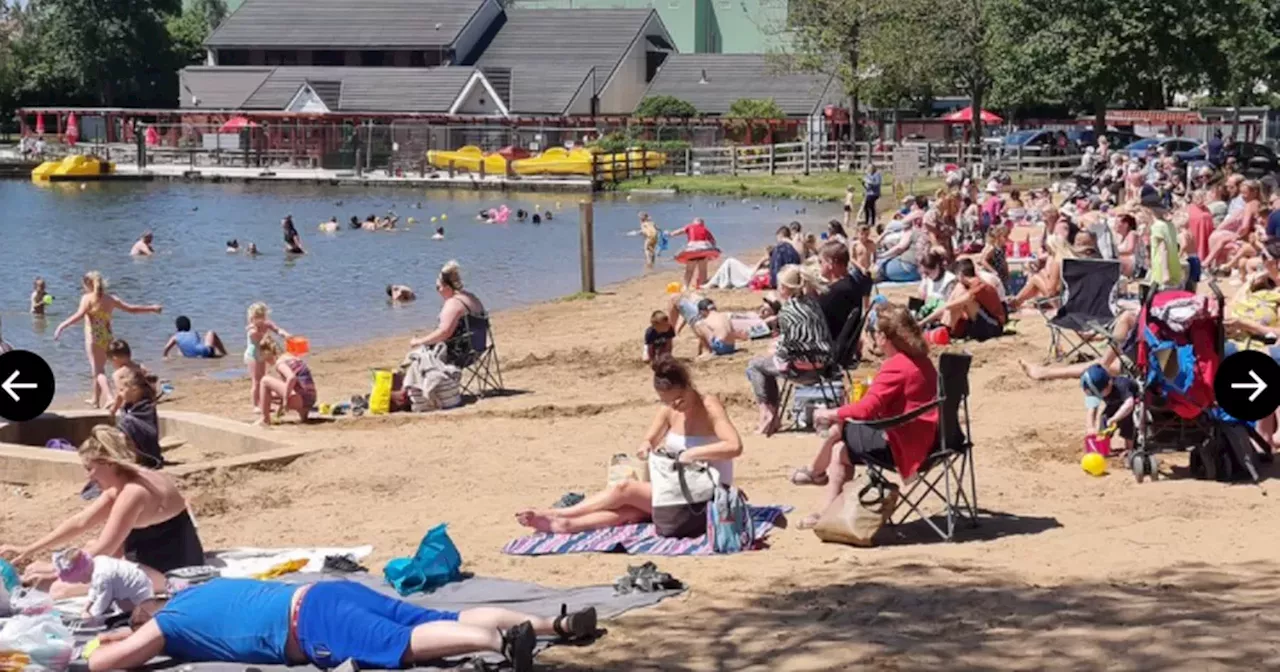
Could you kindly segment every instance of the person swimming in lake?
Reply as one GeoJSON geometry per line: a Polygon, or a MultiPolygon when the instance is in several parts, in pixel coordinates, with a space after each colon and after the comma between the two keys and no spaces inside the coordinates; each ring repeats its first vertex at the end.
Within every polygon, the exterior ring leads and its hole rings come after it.
{"type": "Polygon", "coordinates": [[[546,221],[550,221],[553,219],[553,215],[551,211],[547,210],[548,211],[545,211],[543,215],[543,219],[546,221]]]}
{"type": "Polygon", "coordinates": [[[445,231],[444,227],[437,227],[436,231],[432,237],[432,240],[440,241],[445,239],[445,231]]]}
{"type": "Polygon", "coordinates": [[[238,240],[233,239],[226,242],[226,252],[230,254],[239,253],[240,247],[238,240]]]}
{"type": "Polygon", "coordinates": [[[516,217],[517,221],[521,222],[525,221],[528,217],[529,213],[523,209],[518,209],[516,212],[516,217]]]}
{"type": "Polygon", "coordinates": [[[349,228],[354,230],[358,230],[362,228],[361,222],[357,216],[351,216],[349,223],[349,228]]]}
{"type": "Polygon", "coordinates": [[[260,385],[266,370],[266,365],[259,356],[258,345],[272,334],[276,334],[285,339],[289,338],[290,334],[269,319],[270,310],[266,304],[261,302],[257,302],[248,307],[247,313],[246,338],[247,343],[243,360],[248,367],[252,382],[252,392],[251,396],[254,408],[260,408],[260,385]]]}
{"type": "Polygon", "coordinates": [[[540,225],[542,222],[542,218],[538,213],[534,213],[531,219],[531,223],[535,225],[540,225]]]}
{"type": "Polygon", "coordinates": [[[190,358],[218,358],[227,355],[227,350],[217,333],[211,330],[206,332],[202,338],[199,332],[193,332],[190,319],[186,316],[179,316],[175,321],[176,332],[165,345],[162,356],[167,357],[173,349],[177,348],[183,357],[190,358]]]}
{"type": "Polygon", "coordinates": [[[336,216],[332,216],[331,219],[326,222],[321,223],[318,228],[320,231],[330,233],[336,232],[340,227],[336,216]]]}
{"type": "Polygon", "coordinates": [[[409,286],[388,284],[386,287],[386,293],[389,299],[393,302],[408,302],[417,299],[415,292],[409,286]]]}
{"type": "Polygon", "coordinates": [[[153,233],[147,230],[135,243],[132,247],[130,253],[131,256],[152,256],[155,252],[153,244],[153,233]]]}
{"type": "Polygon", "coordinates": [[[260,255],[257,245],[251,242],[247,246],[245,254],[252,257],[260,255]]]}
{"type": "Polygon", "coordinates": [[[82,282],[83,293],[77,311],[58,326],[54,334],[54,341],[58,340],[64,330],[83,319],[84,326],[86,354],[90,364],[93,384],[91,397],[86,402],[97,409],[111,402],[112,394],[105,370],[108,347],[114,339],[111,324],[112,314],[117,309],[133,314],[163,312],[159,304],[137,306],[124,302],[116,296],[107,293],[107,284],[100,272],[92,271],[83,275],[82,282]]]}
{"type": "Polygon", "coordinates": [[[45,280],[41,277],[36,277],[33,282],[33,291],[30,298],[30,313],[41,318],[45,315],[46,304],[46,300],[52,301],[52,297],[47,294],[45,280]]]}
{"type": "Polygon", "coordinates": [[[285,253],[299,255],[306,253],[301,244],[301,237],[294,224],[291,215],[287,215],[282,222],[284,245],[285,253]]]}

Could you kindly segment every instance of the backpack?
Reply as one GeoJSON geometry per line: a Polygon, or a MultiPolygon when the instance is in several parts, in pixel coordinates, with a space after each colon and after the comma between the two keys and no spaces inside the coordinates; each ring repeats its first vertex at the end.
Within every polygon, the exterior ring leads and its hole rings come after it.
{"type": "Polygon", "coordinates": [[[756,540],[754,526],[746,495],[736,487],[720,485],[715,489],[714,496],[707,508],[707,530],[714,553],[735,553],[752,549],[756,540]]]}

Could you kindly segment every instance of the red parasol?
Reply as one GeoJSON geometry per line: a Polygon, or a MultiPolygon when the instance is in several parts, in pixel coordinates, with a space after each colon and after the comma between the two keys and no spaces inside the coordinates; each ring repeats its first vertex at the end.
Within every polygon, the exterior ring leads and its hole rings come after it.
{"type": "Polygon", "coordinates": [[[43,114],[38,114],[37,117],[35,130],[38,135],[42,135],[46,132],[44,123],[43,114]]]}
{"type": "Polygon", "coordinates": [[[221,126],[219,130],[220,133],[236,133],[247,128],[255,128],[259,125],[243,116],[235,116],[230,119],[221,126]]]}
{"type": "MultiPolygon", "coordinates": [[[[972,107],[966,107],[943,116],[941,120],[953,122],[972,122],[972,107]]],[[[1003,122],[1002,118],[986,110],[981,110],[980,115],[981,121],[986,124],[997,124],[1003,122]]]]}
{"type": "Polygon", "coordinates": [[[68,145],[74,146],[79,138],[78,124],[74,113],[70,113],[68,116],[65,134],[65,138],[68,145]]]}

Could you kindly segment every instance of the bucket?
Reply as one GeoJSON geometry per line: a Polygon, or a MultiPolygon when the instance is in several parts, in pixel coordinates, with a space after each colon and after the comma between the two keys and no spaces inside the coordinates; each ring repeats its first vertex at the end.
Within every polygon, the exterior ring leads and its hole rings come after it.
{"type": "Polygon", "coordinates": [[[1097,453],[1105,457],[1109,457],[1111,453],[1110,446],[1112,438],[1095,435],[1088,435],[1085,439],[1085,453],[1097,453]]]}
{"type": "Polygon", "coordinates": [[[944,327],[938,327],[927,332],[925,336],[928,343],[939,346],[945,346],[950,344],[950,339],[949,330],[944,327]]]}
{"type": "Polygon", "coordinates": [[[388,370],[374,370],[373,375],[373,385],[369,401],[369,413],[373,415],[389,414],[393,379],[392,372],[388,370]]]}
{"type": "Polygon", "coordinates": [[[1018,247],[1018,258],[1027,258],[1031,257],[1031,244],[1029,240],[1024,240],[1019,242],[1018,247]]]}
{"type": "Polygon", "coordinates": [[[292,336],[285,340],[286,352],[296,357],[306,356],[309,352],[309,339],[299,336],[292,336]]]}

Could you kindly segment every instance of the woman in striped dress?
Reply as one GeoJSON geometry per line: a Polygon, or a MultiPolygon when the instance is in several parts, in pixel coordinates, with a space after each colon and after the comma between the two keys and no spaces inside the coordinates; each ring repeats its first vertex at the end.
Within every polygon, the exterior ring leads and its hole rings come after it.
{"type": "Polygon", "coordinates": [[[832,352],[832,337],[815,296],[826,288],[817,276],[797,265],[788,265],[779,271],[777,285],[782,304],[778,314],[779,335],[771,353],[751,360],[746,371],[761,412],[757,432],[769,436],[776,432],[780,423],[778,377],[788,371],[819,370],[829,365],[832,352]]]}

